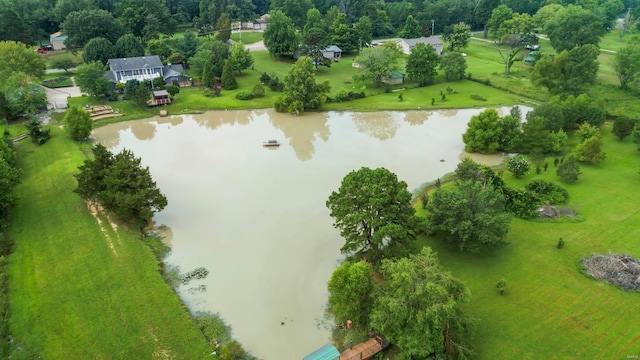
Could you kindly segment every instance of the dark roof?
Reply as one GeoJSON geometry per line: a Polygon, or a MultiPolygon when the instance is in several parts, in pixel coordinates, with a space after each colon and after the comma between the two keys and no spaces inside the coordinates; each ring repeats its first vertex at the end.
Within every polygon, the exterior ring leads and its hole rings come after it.
{"type": "Polygon", "coordinates": [[[122,58],[109,59],[107,63],[109,64],[111,70],[116,71],[131,70],[135,69],[150,68],[159,68],[163,67],[162,62],[159,57],[154,55],[154,56],[122,58]]]}
{"type": "Polygon", "coordinates": [[[164,66],[163,71],[164,76],[162,77],[165,79],[172,77],[186,76],[184,70],[183,66],[180,64],[172,64],[170,65],[164,66]]]}

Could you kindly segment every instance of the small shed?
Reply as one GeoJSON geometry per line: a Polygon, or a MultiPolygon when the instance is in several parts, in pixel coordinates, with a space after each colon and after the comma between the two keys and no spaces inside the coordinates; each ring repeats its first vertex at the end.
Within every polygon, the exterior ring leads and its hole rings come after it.
{"type": "Polygon", "coordinates": [[[334,345],[327,344],[322,347],[308,355],[303,358],[303,360],[336,360],[340,358],[340,353],[334,345]]]}
{"type": "Polygon", "coordinates": [[[323,56],[334,61],[338,61],[341,57],[342,51],[339,47],[335,45],[330,45],[332,46],[329,46],[323,50],[323,56]]]}
{"type": "Polygon", "coordinates": [[[150,106],[156,106],[164,104],[168,104],[172,102],[171,101],[169,94],[166,90],[160,90],[156,91],[152,91],[153,99],[147,101],[147,105],[150,106]]]}
{"type": "Polygon", "coordinates": [[[52,34],[50,34],[50,42],[53,48],[53,50],[61,50],[66,48],[66,46],[64,42],[68,37],[69,36],[65,35],[60,31],[59,31],[52,34]]]}
{"type": "Polygon", "coordinates": [[[395,85],[404,83],[405,78],[405,74],[403,74],[396,70],[393,70],[390,75],[389,77],[386,77],[382,79],[383,83],[391,85],[395,85]]]}
{"type": "Polygon", "coordinates": [[[536,59],[536,53],[535,51],[531,51],[524,59],[524,63],[528,65],[535,65],[536,59]]]}

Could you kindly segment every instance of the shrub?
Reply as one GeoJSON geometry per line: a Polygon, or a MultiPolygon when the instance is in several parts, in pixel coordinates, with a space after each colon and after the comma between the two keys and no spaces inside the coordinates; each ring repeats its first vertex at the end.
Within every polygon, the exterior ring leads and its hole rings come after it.
{"type": "Polygon", "coordinates": [[[202,91],[202,95],[206,97],[213,97],[217,96],[216,92],[214,90],[207,88],[206,88],[202,91]]]}
{"type": "Polygon", "coordinates": [[[539,200],[535,194],[531,192],[505,186],[501,189],[504,195],[506,203],[505,206],[506,210],[513,214],[514,216],[525,219],[536,217],[539,200]]]}
{"type": "Polygon", "coordinates": [[[197,313],[195,316],[195,321],[198,326],[205,337],[213,346],[231,341],[231,328],[218,314],[204,313],[197,313]]]}
{"type": "Polygon", "coordinates": [[[561,165],[557,168],[556,173],[561,179],[564,182],[568,183],[572,183],[578,180],[578,177],[581,173],[579,166],[577,162],[572,155],[566,162],[561,163],[561,165]]]}
{"type": "Polygon", "coordinates": [[[474,100],[481,101],[487,101],[487,99],[481,96],[476,94],[473,94],[469,96],[474,100]]]}
{"type": "Polygon", "coordinates": [[[590,106],[583,110],[583,114],[584,123],[587,123],[595,127],[601,127],[604,123],[606,118],[606,114],[605,110],[598,106],[590,106]]]}
{"type": "Polygon", "coordinates": [[[263,85],[261,84],[256,84],[253,88],[252,93],[254,97],[263,97],[265,94],[265,90],[263,85]]]}
{"type": "Polygon", "coordinates": [[[511,171],[516,178],[519,178],[530,170],[531,166],[530,162],[524,157],[520,155],[516,155],[518,156],[510,157],[507,161],[506,166],[509,171],[511,171]]]}
{"type": "Polygon", "coordinates": [[[247,90],[242,90],[237,93],[236,93],[235,97],[240,100],[250,100],[254,98],[254,96],[252,92],[247,90]]]}
{"type": "Polygon", "coordinates": [[[275,91],[282,92],[284,89],[284,83],[281,82],[278,77],[274,77],[269,81],[268,86],[270,90],[275,91]]]}
{"type": "Polygon", "coordinates": [[[358,99],[366,97],[364,91],[360,92],[356,92],[348,91],[341,89],[336,95],[334,99],[338,102],[344,102],[356,99],[358,99]]]}
{"type": "Polygon", "coordinates": [[[271,79],[272,79],[270,75],[265,72],[264,71],[261,75],[259,80],[262,84],[267,85],[270,83],[271,79]]]}
{"type": "Polygon", "coordinates": [[[180,91],[180,90],[179,86],[172,85],[168,85],[167,87],[166,85],[166,90],[172,97],[179,93],[180,91]]]}
{"type": "Polygon", "coordinates": [[[566,189],[559,185],[545,180],[538,179],[532,181],[526,185],[526,189],[536,195],[542,203],[561,204],[568,202],[569,195],[566,189]]]}

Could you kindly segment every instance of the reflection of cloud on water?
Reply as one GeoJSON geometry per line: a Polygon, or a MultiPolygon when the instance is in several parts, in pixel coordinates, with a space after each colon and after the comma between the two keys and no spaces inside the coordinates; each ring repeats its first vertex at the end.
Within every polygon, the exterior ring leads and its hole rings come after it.
{"type": "Polygon", "coordinates": [[[404,113],[404,121],[410,125],[412,126],[416,126],[424,124],[424,123],[429,117],[433,113],[430,111],[407,111],[405,112],[404,113]]]}
{"type": "Polygon", "coordinates": [[[358,131],[383,141],[394,138],[401,124],[402,113],[398,112],[373,112],[371,113],[352,113],[352,118],[358,131]]]}
{"type": "Polygon", "coordinates": [[[330,134],[330,130],[327,123],[328,117],[328,113],[324,112],[306,113],[302,116],[294,116],[289,114],[279,113],[272,114],[270,121],[275,128],[282,130],[285,136],[296,153],[299,160],[303,161],[310,160],[315,152],[315,147],[314,143],[318,137],[326,142],[329,138],[330,134]]]}
{"type": "Polygon", "coordinates": [[[243,110],[235,110],[231,111],[210,111],[203,114],[199,114],[193,115],[193,118],[199,126],[205,127],[211,130],[215,130],[223,125],[233,125],[237,124],[244,125],[248,125],[253,120],[249,111],[243,110]]]}
{"type": "Polygon", "coordinates": [[[131,130],[135,137],[139,140],[145,141],[146,140],[151,140],[155,136],[156,130],[156,124],[153,122],[145,121],[143,122],[141,121],[131,122],[131,130]]]}

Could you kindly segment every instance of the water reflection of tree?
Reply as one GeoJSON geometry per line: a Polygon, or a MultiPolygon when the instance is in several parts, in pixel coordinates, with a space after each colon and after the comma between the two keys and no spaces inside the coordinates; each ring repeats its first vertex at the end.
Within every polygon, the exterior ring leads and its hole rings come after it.
{"type": "Polygon", "coordinates": [[[412,126],[416,126],[424,124],[425,121],[432,115],[432,111],[407,111],[404,118],[405,122],[412,126]]]}
{"type": "Polygon", "coordinates": [[[215,130],[223,125],[233,125],[235,124],[248,125],[252,120],[250,112],[241,110],[234,110],[230,111],[212,111],[202,114],[194,115],[193,118],[199,126],[201,126],[211,130],[215,130]]]}
{"type": "Polygon", "coordinates": [[[372,113],[353,113],[352,116],[357,129],[361,132],[367,134],[372,137],[384,141],[394,137],[401,124],[401,119],[400,121],[401,114],[392,112],[376,112],[372,113]]]}
{"type": "Polygon", "coordinates": [[[439,114],[444,117],[452,117],[457,115],[458,111],[457,109],[445,109],[439,111],[439,114]]]}
{"type": "Polygon", "coordinates": [[[97,144],[98,142],[106,147],[106,148],[111,149],[118,146],[120,142],[120,135],[122,131],[128,129],[130,126],[130,122],[120,122],[111,124],[95,129],[92,136],[97,144]]]}
{"type": "Polygon", "coordinates": [[[156,125],[154,122],[146,121],[136,121],[131,124],[131,130],[135,137],[139,140],[151,140],[155,136],[156,130],[156,125]]]}
{"type": "Polygon", "coordinates": [[[182,116],[172,116],[168,117],[158,117],[157,119],[157,123],[160,124],[169,124],[172,126],[176,126],[181,124],[185,121],[184,120],[182,116]]]}
{"type": "Polygon", "coordinates": [[[270,118],[271,124],[276,128],[282,130],[285,136],[296,153],[297,158],[302,161],[310,160],[315,152],[315,140],[320,137],[324,142],[328,141],[330,134],[330,130],[327,123],[329,113],[323,112],[321,113],[307,113],[302,116],[294,116],[289,114],[279,113],[272,114],[270,118]]]}

